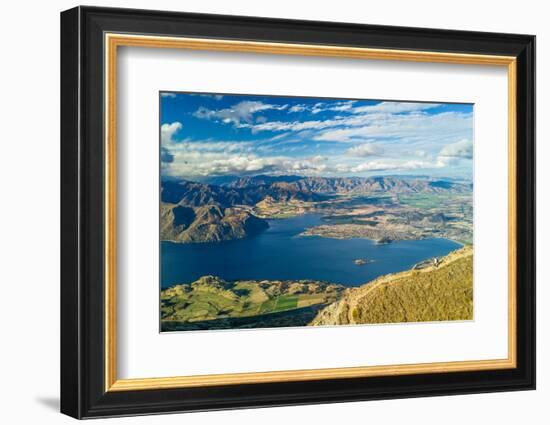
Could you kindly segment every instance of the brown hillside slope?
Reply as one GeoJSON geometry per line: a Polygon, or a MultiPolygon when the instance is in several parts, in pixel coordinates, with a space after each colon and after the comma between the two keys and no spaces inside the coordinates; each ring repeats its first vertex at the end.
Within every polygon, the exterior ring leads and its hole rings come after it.
{"type": "Polygon", "coordinates": [[[473,320],[473,248],[464,247],[445,256],[438,265],[419,270],[411,270],[381,277],[368,284],[352,290],[340,300],[321,310],[310,325],[328,325],[411,322],[459,320],[473,320]]]}

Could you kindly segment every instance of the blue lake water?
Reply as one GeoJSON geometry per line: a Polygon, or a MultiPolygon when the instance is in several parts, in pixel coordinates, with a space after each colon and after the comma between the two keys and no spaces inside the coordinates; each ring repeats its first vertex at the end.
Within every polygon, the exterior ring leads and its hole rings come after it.
{"type": "Polygon", "coordinates": [[[161,241],[161,287],[165,288],[178,283],[189,283],[205,275],[215,275],[227,280],[251,279],[258,280],[272,280],[311,279],[343,284],[349,286],[359,286],[381,275],[407,270],[422,260],[437,256],[442,256],[460,247],[458,243],[445,239],[430,239],[394,242],[387,244],[379,245],[367,239],[355,239],[341,240],[319,237],[296,237],[305,229],[322,223],[321,216],[314,213],[286,219],[269,220],[270,228],[260,234],[250,238],[216,243],[182,244],[161,241]],[[375,261],[358,267],[353,261],[359,258],[375,261]]]}

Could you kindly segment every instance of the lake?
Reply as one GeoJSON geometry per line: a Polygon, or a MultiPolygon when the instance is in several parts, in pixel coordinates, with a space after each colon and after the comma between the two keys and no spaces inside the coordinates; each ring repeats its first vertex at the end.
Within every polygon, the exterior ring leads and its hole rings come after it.
{"type": "Polygon", "coordinates": [[[161,242],[161,287],[165,288],[178,283],[190,283],[205,275],[215,275],[227,280],[289,280],[310,279],[342,284],[348,286],[359,286],[379,276],[409,269],[419,262],[428,258],[443,256],[462,245],[446,239],[435,238],[419,240],[400,241],[379,245],[367,239],[354,239],[340,240],[315,236],[301,237],[296,236],[307,228],[322,224],[321,215],[315,214],[308,214],[286,219],[269,220],[270,228],[258,235],[245,239],[213,243],[183,244],[168,242],[161,242]],[[365,265],[355,265],[354,260],[360,258],[374,261],[365,265]]]}

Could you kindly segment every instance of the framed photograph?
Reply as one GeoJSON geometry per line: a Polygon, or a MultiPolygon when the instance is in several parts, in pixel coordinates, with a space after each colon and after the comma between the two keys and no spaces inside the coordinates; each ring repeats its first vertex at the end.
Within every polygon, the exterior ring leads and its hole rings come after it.
{"type": "Polygon", "coordinates": [[[535,75],[535,36],[119,9],[79,7],[61,13],[61,190],[62,194],[61,369],[61,412],[79,418],[535,389],[535,75]]]}

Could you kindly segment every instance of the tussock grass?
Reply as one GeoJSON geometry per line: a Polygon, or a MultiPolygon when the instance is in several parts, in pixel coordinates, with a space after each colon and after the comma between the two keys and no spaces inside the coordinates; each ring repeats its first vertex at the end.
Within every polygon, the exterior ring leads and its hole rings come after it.
{"type": "Polygon", "coordinates": [[[473,320],[473,251],[471,247],[465,247],[446,256],[438,267],[433,266],[420,270],[412,270],[398,274],[385,276],[352,291],[340,300],[319,313],[311,324],[316,325],[387,323],[464,320],[473,320]]]}

